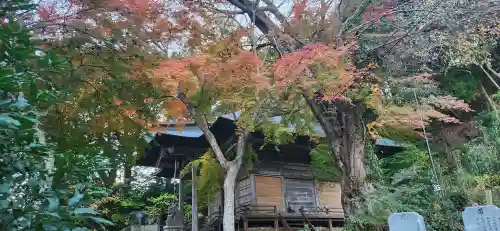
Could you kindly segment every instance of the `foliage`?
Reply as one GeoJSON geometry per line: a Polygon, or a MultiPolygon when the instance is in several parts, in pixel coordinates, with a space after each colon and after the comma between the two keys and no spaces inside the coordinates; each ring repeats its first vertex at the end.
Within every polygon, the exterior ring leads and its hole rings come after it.
{"type": "Polygon", "coordinates": [[[332,156],[331,151],[328,145],[320,143],[311,151],[311,162],[313,174],[316,179],[332,182],[336,182],[340,181],[341,175],[340,170],[335,167],[333,155],[332,156]]]}
{"type": "MultiPolygon", "coordinates": [[[[86,171],[77,166],[73,166],[73,170],[65,174],[67,182],[62,188],[52,184],[52,174],[54,169],[60,167],[61,159],[71,158],[63,152],[59,152],[56,145],[46,141],[42,122],[46,113],[46,108],[57,100],[59,93],[46,79],[47,76],[67,71],[68,62],[59,59],[50,52],[40,52],[32,42],[30,31],[21,25],[18,19],[9,14],[7,23],[3,23],[0,27],[0,82],[2,91],[1,116],[1,149],[3,154],[0,169],[1,180],[0,201],[1,226],[6,230],[53,230],[97,228],[103,229],[113,223],[100,217],[98,212],[88,207],[90,202],[106,193],[88,184],[87,176],[79,175],[74,173],[86,171]]],[[[27,2],[18,1],[18,6],[25,10],[29,10],[27,2]]]]}
{"type": "Polygon", "coordinates": [[[481,63],[488,58],[490,50],[496,44],[498,16],[496,0],[480,1],[473,1],[451,0],[445,1],[425,0],[418,3],[410,2],[400,2],[393,6],[394,19],[389,26],[389,32],[392,36],[385,36],[367,41],[366,47],[367,51],[377,50],[385,64],[395,71],[401,72],[431,69],[443,70],[452,67],[463,67],[472,64],[481,63]]]}
{"type": "Polygon", "coordinates": [[[159,216],[167,211],[168,211],[169,207],[175,202],[176,198],[176,196],[172,194],[166,193],[157,197],[149,199],[149,200],[152,205],[153,206],[147,206],[146,209],[148,214],[152,216],[159,216]]]}
{"type": "Polygon", "coordinates": [[[481,127],[483,135],[471,141],[461,148],[450,153],[432,153],[437,168],[433,170],[429,155],[425,148],[412,145],[405,146],[405,150],[375,162],[384,171],[383,178],[374,178],[376,191],[366,194],[363,198],[363,207],[351,222],[357,227],[360,223],[368,228],[367,224],[378,225],[384,225],[387,217],[391,212],[410,211],[417,211],[425,217],[429,230],[460,230],[462,222],[460,212],[464,207],[469,206],[473,203],[485,203],[485,189],[498,189],[498,153],[494,150],[498,145],[497,139],[498,118],[492,113],[482,119],[481,127]],[[436,192],[431,186],[437,182],[441,185],[441,192],[436,192]]]}
{"type": "Polygon", "coordinates": [[[441,83],[441,87],[440,87],[443,91],[447,92],[451,95],[455,96],[460,99],[464,100],[466,102],[470,103],[479,98],[479,94],[478,93],[481,73],[471,67],[470,70],[466,69],[453,69],[442,75],[436,79],[441,83]]]}
{"type": "Polygon", "coordinates": [[[380,160],[379,164],[385,171],[384,178],[375,182],[376,191],[366,194],[363,198],[363,207],[350,222],[357,224],[361,227],[368,224],[377,225],[381,225],[385,224],[388,216],[393,212],[410,211],[414,211],[419,213],[424,216],[428,225],[428,230],[455,230],[455,224],[460,224],[456,217],[451,218],[456,211],[454,207],[444,198],[438,193],[433,190],[433,185],[435,181],[435,177],[432,172],[432,168],[429,162],[428,153],[415,147],[409,147],[404,151],[380,160]]]}
{"type": "MultiPolygon", "coordinates": [[[[146,145],[139,137],[163,121],[172,119],[179,131],[192,119],[202,127],[216,115],[239,112],[237,135],[260,129],[265,135],[265,143],[282,144],[292,142],[297,135],[315,135],[314,122],[321,122],[323,130],[331,139],[316,146],[311,155],[315,177],[337,180],[345,169],[338,169],[334,151],[350,145],[334,145],[337,140],[338,118],[350,115],[349,109],[361,104],[375,112],[377,118],[363,118],[358,146],[375,190],[361,198],[365,205],[349,223],[382,225],[391,211],[414,210],[428,217],[429,230],[453,230],[459,221],[455,210],[470,201],[477,201],[483,189],[498,187],[497,137],[498,115],[483,124],[484,134],[460,150],[434,155],[442,171],[438,180],[429,164],[428,154],[420,145],[424,126],[459,123],[474,111],[469,104],[481,99],[476,92],[488,76],[494,86],[499,75],[495,51],[498,35],[498,1],[448,0],[398,1],[333,1],[329,3],[295,2],[291,19],[274,2],[242,1],[137,1],[133,0],[101,1],[64,1],[42,0],[35,11],[29,1],[10,1],[0,3],[0,81],[2,92],[0,121],[2,154],[0,191],[2,223],[13,229],[31,223],[35,229],[72,227],[83,226],[97,228],[110,223],[97,216],[97,209],[121,228],[126,225],[130,211],[146,209],[151,215],[160,215],[175,198],[172,194],[146,196],[131,186],[121,194],[108,194],[121,168],[126,178],[131,178],[131,167],[146,145]],[[379,160],[371,150],[364,136],[365,123],[374,137],[382,136],[411,143],[404,152],[379,160]],[[235,17],[245,13],[252,25],[243,27],[235,17]],[[443,184],[443,193],[438,195],[431,187],[437,180],[443,184]],[[16,14],[32,32],[19,26],[14,18],[2,18],[16,14]],[[461,67],[472,74],[448,72],[450,67],[461,67]],[[283,116],[279,123],[270,120],[277,115],[283,116]],[[256,27],[265,35],[257,39],[256,27]],[[179,47],[180,53],[172,50],[173,45],[179,47]],[[221,5],[232,10],[220,10],[221,5]],[[474,65],[484,69],[474,71],[474,65]]],[[[194,164],[201,169],[198,184],[200,205],[205,207],[219,189],[224,175],[224,164],[217,152],[210,151],[185,167],[183,174],[194,164]]],[[[256,153],[250,152],[247,159],[252,163],[256,153]]],[[[229,150],[225,157],[230,160],[235,152],[229,150]]],[[[355,230],[366,228],[356,225],[355,230]]]]}
{"type": "Polygon", "coordinates": [[[192,161],[182,169],[181,176],[186,174],[187,172],[191,172],[191,169],[194,165],[199,171],[199,177],[197,182],[193,182],[197,185],[197,190],[198,206],[201,208],[206,208],[210,202],[213,202],[215,198],[217,192],[219,192],[221,188],[221,183],[224,176],[224,172],[220,165],[215,158],[214,154],[210,150],[196,160],[192,161]]]}
{"type": "Polygon", "coordinates": [[[409,138],[418,139],[419,136],[423,136],[422,130],[423,126],[428,126],[431,122],[436,121],[442,124],[457,124],[462,122],[455,115],[469,113],[474,111],[470,106],[462,100],[450,95],[445,95],[439,87],[439,84],[433,79],[435,75],[429,74],[421,74],[416,76],[404,78],[395,78],[389,77],[387,81],[389,84],[386,88],[386,93],[377,88],[369,98],[368,105],[372,106],[376,111],[378,116],[377,120],[380,124],[375,124],[375,128],[379,128],[377,131],[379,135],[393,139],[400,139],[404,140],[409,138]]]}

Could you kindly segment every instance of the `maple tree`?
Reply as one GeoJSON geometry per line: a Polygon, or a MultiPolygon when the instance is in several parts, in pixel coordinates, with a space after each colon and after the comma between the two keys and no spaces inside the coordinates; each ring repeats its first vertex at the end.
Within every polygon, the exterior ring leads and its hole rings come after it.
{"type": "MultiPolygon", "coordinates": [[[[359,198],[362,193],[371,190],[372,186],[367,180],[367,172],[363,162],[365,158],[365,129],[367,124],[372,128],[382,125],[386,127],[400,127],[407,132],[415,133],[430,121],[436,119],[446,123],[459,123],[458,119],[443,113],[442,109],[453,110],[472,111],[466,104],[449,96],[429,95],[416,97],[422,102],[416,103],[406,92],[396,92],[391,95],[383,94],[380,88],[385,87],[382,78],[375,77],[370,70],[376,68],[376,64],[370,64],[361,69],[355,58],[359,50],[354,32],[365,30],[382,19],[390,20],[394,17],[389,3],[384,6],[364,6],[357,8],[349,1],[322,3],[320,7],[308,6],[307,1],[294,4],[294,19],[284,17],[285,13],[271,1],[264,1],[264,6],[255,7],[256,2],[245,0],[230,0],[221,4],[229,8],[235,8],[242,14],[246,14],[268,41],[273,50],[280,56],[275,62],[271,71],[274,77],[278,96],[282,103],[294,99],[300,101],[295,105],[307,105],[325,132],[327,141],[334,154],[335,165],[342,170],[342,203],[346,217],[354,215],[360,203],[359,198]],[[368,108],[375,109],[379,117],[379,123],[366,123],[365,115],[368,108]],[[355,26],[354,21],[361,16],[366,20],[355,26]],[[399,93],[406,97],[402,102],[395,98],[399,93]],[[354,13],[347,13],[354,7],[354,13]],[[272,21],[271,15],[277,19],[272,21]]],[[[426,75],[413,78],[398,77],[391,83],[398,84],[400,79],[404,79],[408,82],[417,81],[426,75]]],[[[226,11],[221,14],[231,15],[226,11]]]]}
{"type": "MultiPolygon", "coordinates": [[[[33,168],[29,170],[53,170],[55,174],[49,174],[54,188],[71,188],[78,182],[93,182],[94,186],[112,187],[119,167],[124,167],[126,177],[130,177],[130,166],[145,144],[136,140],[148,130],[155,131],[159,114],[165,113],[180,131],[188,121],[194,120],[203,131],[212,149],[202,157],[202,174],[213,171],[224,180],[224,230],[232,230],[234,219],[234,182],[244,153],[248,151],[245,144],[249,132],[260,129],[269,141],[279,144],[292,141],[297,131],[311,135],[311,119],[319,122],[326,134],[327,145],[322,146],[322,152],[331,155],[332,165],[341,170],[342,202],[348,218],[355,216],[363,199],[362,194],[372,189],[372,178],[367,176],[372,168],[363,161],[370,158],[366,148],[367,138],[385,137],[403,140],[429,138],[422,128],[436,124],[441,125],[437,133],[447,133],[448,138],[456,138],[462,130],[454,128],[468,126],[459,119],[473,111],[468,104],[442,92],[433,74],[414,74],[416,68],[395,71],[387,68],[392,59],[383,59],[403,38],[414,36],[413,32],[397,33],[390,24],[395,20],[407,27],[424,28],[432,31],[433,25],[415,26],[422,15],[432,13],[434,20],[452,15],[444,24],[464,16],[463,12],[446,13],[443,8],[460,9],[462,2],[449,1],[432,11],[400,6],[394,1],[294,1],[290,12],[286,12],[276,2],[241,0],[217,1],[166,1],[104,0],[100,1],[74,0],[46,0],[39,2],[37,11],[14,9],[16,17],[33,32],[33,38],[15,32],[11,34],[33,41],[37,48],[19,56],[40,59],[38,64],[26,62],[24,57],[16,61],[37,70],[36,84],[29,88],[45,90],[39,92],[44,97],[51,97],[49,106],[38,100],[38,107],[43,108],[37,128],[45,131],[56,155],[47,154],[57,168],[33,168]],[[229,151],[215,139],[208,128],[208,122],[217,115],[237,112],[242,112],[237,121],[236,145],[229,151]],[[277,115],[285,119],[278,125],[266,119],[277,115]],[[414,9],[418,19],[405,21],[406,14],[414,9]],[[250,25],[242,25],[241,15],[246,15],[250,25]],[[296,125],[296,131],[288,132],[289,123],[296,125]],[[238,32],[236,28],[245,28],[245,32],[238,32]],[[42,65],[55,66],[59,68],[46,68],[42,65]],[[258,37],[255,28],[262,34],[258,37]]],[[[462,53],[454,61],[478,65],[496,88],[497,64],[486,54],[499,33],[493,20],[485,24],[477,10],[489,5],[471,5],[464,8],[472,14],[472,35],[467,24],[440,30],[450,37],[447,41],[459,41],[459,48],[447,50],[450,56],[459,49],[462,53]],[[477,37],[483,42],[474,48],[477,37]],[[476,55],[475,48],[480,48],[480,55],[476,55]]],[[[415,179],[425,178],[432,171],[426,166],[428,153],[421,151],[399,156],[409,163],[417,163],[421,167],[415,179]]],[[[486,167],[495,165],[495,125],[491,134],[472,149],[488,150],[486,167]]],[[[377,193],[388,198],[406,190],[403,184],[398,184],[399,188],[377,189],[377,193]]],[[[198,183],[211,194],[218,189],[215,182],[205,179],[198,183]]],[[[0,9],[1,29],[15,30],[0,9]]],[[[432,196],[428,186],[438,181],[429,177],[419,187],[432,196]]],[[[466,170],[476,175],[496,173],[493,168],[477,174],[477,169],[466,170]]],[[[362,217],[371,215],[385,216],[384,212],[362,213],[362,217]]],[[[13,87],[19,77],[6,76],[13,87]]],[[[10,156],[22,155],[16,151],[6,146],[10,156]]],[[[486,151],[478,151],[473,158],[485,157],[486,151]]],[[[433,6],[435,1],[429,0],[422,5],[433,6]]],[[[407,208],[412,208],[414,202],[405,201],[407,208]]],[[[415,53],[420,60],[428,54],[415,53]]],[[[433,217],[433,226],[442,219],[433,217]]],[[[28,98],[37,92],[24,92],[28,98]]],[[[8,41],[9,32],[1,35],[8,41]]],[[[456,178],[455,172],[445,177],[456,178]]],[[[414,65],[408,61],[401,61],[405,65],[414,65]]],[[[443,44],[431,44],[432,49],[443,44]]],[[[427,214],[436,215],[431,208],[427,214]]],[[[7,123],[15,126],[15,119],[7,123]]],[[[397,174],[395,168],[388,175],[397,174]]],[[[436,205],[425,202],[421,206],[436,205]]]]}
{"type": "MultiPolygon", "coordinates": [[[[254,53],[242,51],[237,42],[240,32],[213,45],[202,44],[201,35],[210,40],[218,37],[209,33],[202,33],[200,24],[192,18],[192,13],[182,9],[173,10],[165,5],[173,1],[115,1],[89,2],[81,1],[70,6],[76,8],[70,11],[83,12],[70,17],[52,11],[56,2],[49,6],[46,5],[38,12],[43,21],[38,23],[42,34],[52,38],[45,46],[60,49],[60,53],[71,57],[75,75],[82,82],[74,87],[70,96],[71,100],[55,108],[57,114],[65,120],[73,121],[79,118],[87,118],[83,124],[79,123],[85,131],[82,135],[110,143],[112,150],[117,148],[116,141],[120,152],[125,152],[126,143],[132,145],[129,155],[125,156],[125,173],[126,177],[135,150],[142,151],[136,142],[127,142],[128,139],[137,138],[147,127],[151,132],[159,122],[156,116],[163,111],[168,119],[173,118],[179,130],[193,118],[204,132],[214,151],[220,164],[226,170],[225,197],[228,201],[233,199],[235,179],[241,163],[241,159],[246,147],[246,140],[253,123],[251,119],[237,121],[242,129],[238,134],[238,145],[233,159],[229,160],[228,151],[223,152],[209,131],[207,120],[204,116],[215,103],[221,103],[223,107],[239,110],[244,118],[256,108],[255,104],[258,100],[253,89],[267,87],[267,80],[258,70],[261,63],[254,53]],[[177,42],[185,42],[186,34],[193,36],[186,41],[187,52],[197,52],[202,54],[189,58],[183,59],[167,58],[172,55],[168,47],[177,42]],[[70,34],[67,39],[58,39],[56,33],[67,28],[73,29],[74,34],[70,34]]],[[[226,226],[233,220],[234,210],[231,203],[226,203],[226,226]]],[[[104,179],[113,179],[117,171],[110,171],[104,179]]],[[[65,78],[57,82],[62,85],[68,83],[65,78]]],[[[61,126],[51,126],[53,130],[61,126]]]]}
{"type": "MultiPolygon", "coordinates": [[[[65,91],[65,97],[49,110],[51,119],[45,124],[52,139],[59,140],[61,146],[70,146],[83,141],[100,145],[104,148],[104,154],[112,159],[117,167],[125,167],[126,178],[130,177],[130,170],[136,155],[144,150],[145,143],[137,142],[138,137],[144,134],[145,128],[156,122],[159,108],[155,106],[156,101],[162,97],[162,92],[153,88],[146,72],[154,66],[160,58],[174,54],[180,51],[171,49],[173,43],[186,39],[186,35],[191,35],[190,47],[198,46],[197,39],[201,34],[201,28],[197,21],[192,18],[189,12],[168,5],[173,1],[70,1],[48,0],[39,2],[37,11],[25,15],[26,24],[35,31],[36,42],[47,58],[55,56],[68,58],[72,64],[70,74],[52,76],[49,80],[65,91]]],[[[115,181],[117,169],[99,172],[105,185],[112,185],[115,181]]]]}
{"type": "Polygon", "coordinates": [[[265,91],[269,86],[269,79],[260,71],[262,63],[255,53],[242,50],[239,41],[243,33],[237,32],[232,35],[206,47],[200,55],[177,60],[166,60],[159,63],[158,67],[151,70],[150,78],[154,85],[163,90],[165,95],[170,96],[164,103],[166,115],[176,121],[176,126],[180,125],[179,130],[188,121],[194,120],[196,124],[203,132],[220,166],[224,171],[223,193],[224,199],[224,213],[223,224],[224,230],[234,230],[234,190],[236,182],[236,177],[239,171],[243,157],[247,149],[247,143],[250,132],[255,129],[255,123],[262,107],[260,103],[265,95],[265,91]],[[213,105],[218,105],[215,110],[219,113],[228,114],[239,112],[241,116],[237,117],[236,145],[231,148],[225,150],[210,130],[208,120],[214,114],[213,105]]]}
{"type": "MultiPolygon", "coordinates": [[[[103,55],[96,57],[94,49],[90,51],[94,59],[75,54],[74,63],[77,68],[84,67],[88,73],[93,71],[90,83],[76,88],[87,94],[97,94],[94,85],[101,89],[109,88],[106,80],[115,73],[102,68],[116,65],[116,57],[121,57],[120,72],[126,73],[118,82],[142,83],[145,87],[152,85],[159,92],[132,98],[114,93],[107,96],[109,110],[97,109],[99,113],[108,114],[110,117],[94,116],[103,120],[119,118],[123,121],[133,121],[142,126],[154,126],[139,108],[149,104],[161,102],[168,116],[176,120],[176,125],[180,128],[193,118],[204,132],[219,162],[226,171],[226,176],[233,175],[239,169],[238,157],[234,168],[210,133],[205,115],[210,114],[213,105],[222,102],[228,112],[241,111],[244,119],[238,121],[242,130],[239,134],[237,157],[243,153],[248,131],[254,129],[254,110],[260,107],[261,89],[277,93],[275,98],[282,102],[289,98],[301,101],[297,105],[307,105],[323,128],[335,157],[336,165],[343,170],[343,205],[347,216],[354,214],[358,203],[355,198],[372,186],[366,180],[366,171],[363,164],[365,128],[364,116],[367,106],[376,109],[381,123],[372,123],[368,125],[402,126],[406,132],[415,130],[432,119],[455,123],[460,121],[437,110],[435,106],[470,111],[468,107],[455,99],[444,96],[426,96],[422,106],[414,103],[403,106],[386,103],[397,101],[393,98],[382,97],[380,87],[383,83],[368,70],[374,67],[360,68],[354,57],[358,47],[353,34],[347,33],[368,28],[372,24],[379,23],[382,17],[390,21],[393,17],[389,6],[368,6],[366,10],[355,10],[345,21],[340,20],[351,6],[343,4],[331,5],[324,3],[318,8],[310,7],[307,1],[295,3],[293,20],[286,18],[272,2],[266,1],[266,8],[254,8],[254,2],[233,0],[221,4],[234,6],[247,15],[280,57],[269,70],[273,75],[275,82],[269,85],[269,79],[264,78],[265,69],[254,53],[241,50],[241,33],[228,37],[211,46],[209,40],[219,40],[221,36],[212,36],[205,40],[200,25],[191,14],[195,12],[207,17],[215,15],[205,5],[189,1],[183,2],[187,9],[169,11],[170,7],[159,7],[168,2],[138,1],[81,2],[69,4],[68,12],[78,12],[72,16],[58,15],[53,5],[44,5],[39,12],[39,17],[48,24],[41,24],[45,30],[55,34],[59,30],[69,25],[89,39],[85,42],[101,49],[106,48],[110,58],[103,63],[103,55]],[[172,42],[181,40],[187,30],[192,37],[188,40],[189,50],[197,56],[181,59],[164,59],[168,46],[172,42]],[[97,26],[86,24],[85,30],[79,27],[84,19],[93,21],[97,26]],[[360,16],[365,20],[358,26],[353,25],[354,19],[360,16]],[[94,44],[97,36],[105,45],[94,44]],[[270,19],[269,12],[277,18],[277,22],[270,19]],[[175,16],[177,22],[171,22],[169,16],[175,16]],[[131,28],[126,25],[138,25],[131,28]],[[115,18],[112,13],[119,13],[115,18]]],[[[93,123],[95,131],[110,130],[104,122],[93,123]]],[[[232,222],[231,207],[225,213],[225,228],[232,222]]],[[[216,11],[220,14],[235,14],[228,11],[216,11]]],[[[226,198],[231,199],[229,193],[226,198]]]]}

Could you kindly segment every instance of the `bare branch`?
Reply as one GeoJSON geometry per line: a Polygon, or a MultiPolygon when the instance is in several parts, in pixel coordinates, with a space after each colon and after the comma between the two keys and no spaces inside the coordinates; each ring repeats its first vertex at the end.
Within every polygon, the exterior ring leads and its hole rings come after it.
{"type": "MultiPolygon", "coordinates": [[[[220,9],[213,7],[211,9],[223,14],[230,15],[232,15],[245,14],[246,12],[242,10],[226,10],[220,9]]],[[[273,7],[260,7],[256,9],[255,12],[267,11],[272,12],[276,10],[278,10],[273,7]]]]}
{"type": "Polygon", "coordinates": [[[478,65],[486,75],[489,79],[494,85],[497,89],[498,90],[500,90],[500,86],[498,84],[488,71],[485,69],[484,68],[482,64],[476,63],[476,65],[478,65]]]}
{"type": "Polygon", "coordinates": [[[495,77],[500,78],[500,74],[493,69],[490,62],[485,62],[485,65],[489,71],[495,75],[495,77]]]}

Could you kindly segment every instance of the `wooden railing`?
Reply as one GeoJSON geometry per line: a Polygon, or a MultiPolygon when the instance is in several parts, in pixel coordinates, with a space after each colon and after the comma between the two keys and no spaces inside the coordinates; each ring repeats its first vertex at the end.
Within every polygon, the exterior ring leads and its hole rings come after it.
{"type": "Polygon", "coordinates": [[[298,211],[286,211],[283,213],[283,211],[279,211],[277,205],[258,205],[252,204],[250,205],[246,205],[240,206],[236,208],[235,213],[242,215],[247,214],[253,214],[257,213],[264,214],[276,214],[281,212],[282,214],[304,214],[308,215],[315,214],[323,214],[328,215],[334,213],[343,213],[342,209],[331,209],[324,207],[313,206],[307,207],[302,206],[298,211]]]}
{"type": "Polygon", "coordinates": [[[248,205],[243,205],[236,208],[236,213],[242,214],[257,213],[270,213],[275,214],[279,211],[278,210],[276,205],[255,205],[252,204],[248,205]]]}

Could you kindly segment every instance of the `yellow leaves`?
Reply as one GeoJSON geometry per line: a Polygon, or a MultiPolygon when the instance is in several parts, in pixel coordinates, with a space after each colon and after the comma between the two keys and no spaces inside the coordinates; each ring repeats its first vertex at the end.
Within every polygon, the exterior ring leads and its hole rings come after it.
{"type": "Polygon", "coordinates": [[[367,66],[367,68],[371,70],[374,69],[378,68],[379,67],[377,63],[373,62],[370,62],[367,66]]]}
{"type": "Polygon", "coordinates": [[[358,76],[355,72],[355,71],[342,67],[336,70],[338,74],[337,78],[331,78],[327,80],[323,83],[325,91],[325,95],[341,95],[345,94],[348,90],[354,84],[358,77],[358,76]]]}
{"type": "Polygon", "coordinates": [[[365,102],[368,107],[378,110],[382,110],[381,109],[383,103],[382,100],[382,92],[378,84],[375,84],[372,86],[372,90],[370,95],[366,101],[365,102]]]}
{"type": "Polygon", "coordinates": [[[382,124],[376,121],[374,121],[366,125],[368,130],[368,134],[374,139],[378,138],[380,137],[377,131],[377,127],[383,126],[382,125],[382,124]]]}

